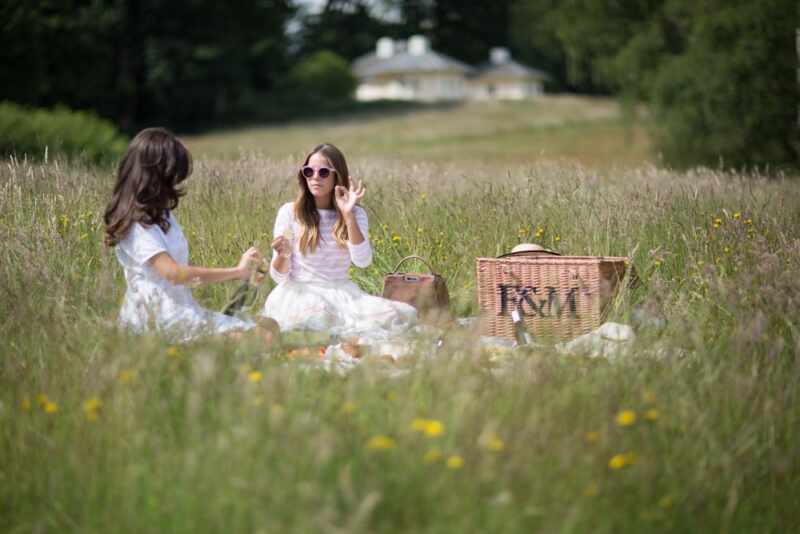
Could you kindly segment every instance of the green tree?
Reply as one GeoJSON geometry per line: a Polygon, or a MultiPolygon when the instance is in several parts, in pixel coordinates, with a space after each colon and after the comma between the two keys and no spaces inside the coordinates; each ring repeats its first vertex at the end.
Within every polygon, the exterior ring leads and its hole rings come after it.
{"type": "Polygon", "coordinates": [[[249,116],[260,102],[270,101],[259,96],[274,90],[289,68],[284,27],[295,10],[289,0],[274,0],[267,2],[194,0],[190,2],[172,2],[164,0],[44,0],[37,2],[8,0],[0,5],[0,98],[39,107],[50,107],[60,104],[79,109],[92,109],[131,130],[152,122],[176,126],[249,116]]]}
{"type": "Polygon", "coordinates": [[[372,14],[370,3],[364,0],[327,0],[323,8],[317,13],[304,15],[300,20],[300,29],[295,37],[298,58],[307,57],[316,52],[324,50],[336,50],[336,53],[347,60],[352,60],[373,50],[377,39],[386,35],[395,36],[394,25],[379,19],[372,14]]]}
{"type": "Polygon", "coordinates": [[[284,88],[285,98],[289,99],[294,105],[322,109],[326,109],[350,101],[356,86],[356,81],[352,73],[348,62],[336,53],[327,50],[323,50],[315,53],[301,61],[290,70],[284,88]]]}
{"type": "Polygon", "coordinates": [[[798,7],[793,1],[763,0],[757,3],[741,1],[709,2],[703,13],[696,13],[687,35],[687,47],[684,53],[666,58],[653,78],[648,89],[657,124],[656,140],[666,162],[680,166],[718,163],[736,167],[800,165],[800,140],[797,121],[797,105],[800,101],[796,76],[797,60],[794,51],[794,33],[798,19],[785,15],[798,7]]]}
{"type": "Polygon", "coordinates": [[[649,103],[657,146],[666,164],[681,167],[701,164],[739,167],[797,165],[800,161],[796,112],[798,96],[794,42],[798,6],[794,0],[703,0],[691,3],[683,0],[572,0],[558,5],[553,16],[555,29],[566,53],[568,77],[573,80],[591,80],[627,97],[649,103]]]}

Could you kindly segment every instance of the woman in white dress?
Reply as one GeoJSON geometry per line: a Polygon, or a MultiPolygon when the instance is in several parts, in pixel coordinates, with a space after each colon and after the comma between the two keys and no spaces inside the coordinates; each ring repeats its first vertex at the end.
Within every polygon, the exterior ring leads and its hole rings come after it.
{"type": "Polygon", "coordinates": [[[263,260],[256,248],[248,249],[234,268],[208,268],[189,265],[188,245],[180,226],[173,214],[184,191],[177,187],[192,173],[191,155],[183,144],[170,132],[161,128],[149,128],[140,132],[132,141],[119,165],[116,184],[104,216],[106,245],[115,248],[117,257],[124,270],[127,287],[118,323],[135,333],[158,331],[183,342],[201,335],[240,332],[256,329],[269,344],[273,338],[268,323],[258,326],[253,322],[224,315],[201,307],[192,297],[190,285],[248,279],[254,266],[263,260]]]}
{"type": "Polygon", "coordinates": [[[368,221],[366,211],[356,203],[364,197],[365,189],[361,184],[351,182],[345,158],[337,148],[329,143],[314,148],[304,161],[297,173],[299,192],[295,201],[285,204],[279,209],[274,226],[273,255],[269,273],[278,286],[268,296],[262,314],[276,320],[282,330],[305,330],[326,331],[341,337],[357,337],[363,342],[388,339],[409,329],[416,321],[416,310],[412,306],[367,294],[348,278],[350,263],[363,269],[372,262],[372,251],[368,236],[368,221]]]}

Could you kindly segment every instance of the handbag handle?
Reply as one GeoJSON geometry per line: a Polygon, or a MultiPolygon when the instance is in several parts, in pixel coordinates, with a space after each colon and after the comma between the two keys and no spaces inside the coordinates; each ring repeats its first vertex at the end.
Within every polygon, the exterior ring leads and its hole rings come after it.
{"type": "Polygon", "coordinates": [[[531,251],[526,251],[512,252],[504,254],[497,256],[497,259],[512,256],[521,256],[543,254],[558,256],[561,256],[561,254],[557,252],[541,249],[543,250],[531,251]]]}
{"type": "Polygon", "coordinates": [[[426,260],[419,256],[412,255],[404,258],[398,263],[392,272],[394,273],[398,273],[399,269],[402,264],[408,260],[415,259],[423,263],[427,267],[431,274],[435,273],[434,272],[431,266],[426,260]]]}

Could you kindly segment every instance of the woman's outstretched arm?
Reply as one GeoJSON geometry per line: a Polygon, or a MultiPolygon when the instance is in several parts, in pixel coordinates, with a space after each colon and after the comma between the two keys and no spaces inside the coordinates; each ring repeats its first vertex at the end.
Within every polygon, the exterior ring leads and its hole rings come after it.
{"type": "Polygon", "coordinates": [[[257,248],[251,247],[242,256],[237,266],[230,268],[211,268],[183,265],[178,264],[167,252],[158,253],[149,262],[150,266],[162,277],[174,285],[192,285],[196,284],[222,282],[232,280],[247,280],[251,273],[263,259],[257,248]]]}

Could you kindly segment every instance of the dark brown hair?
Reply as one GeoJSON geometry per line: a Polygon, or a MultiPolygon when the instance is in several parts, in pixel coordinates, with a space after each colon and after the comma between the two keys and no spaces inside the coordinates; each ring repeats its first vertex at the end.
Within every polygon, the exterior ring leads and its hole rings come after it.
{"type": "Polygon", "coordinates": [[[163,128],[149,128],[139,132],[131,142],[118,167],[116,182],[111,199],[106,208],[104,216],[105,226],[105,245],[112,247],[125,237],[132,224],[157,225],[166,233],[169,229],[169,210],[174,210],[178,205],[180,197],[185,193],[176,187],[192,173],[192,160],[189,151],[173,133],[163,128]]]}
{"type": "MultiPolygon", "coordinates": [[[[303,175],[302,166],[297,175],[300,188],[299,193],[294,203],[295,218],[300,224],[299,248],[302,253],[314,252],[319,242],[319,223],[320,219],[313,196],[303,175]]],[[[335,178],[334,189],[331,193],[335,198],[335,186],[342,186],[349,189],[350,185],[349,170],[344,156],[338,148],[328,143],[324,143],[315,147],[305,158],[303,166],[307,165],[311,157],[318,153],[327,158],[335,170],[335,178]]],[[[345,246],[349,237],[344,219],[333,197],[333,206],[337,212],[337,219],[332,230],[333,236],[340,246],[345,246]]]]}

